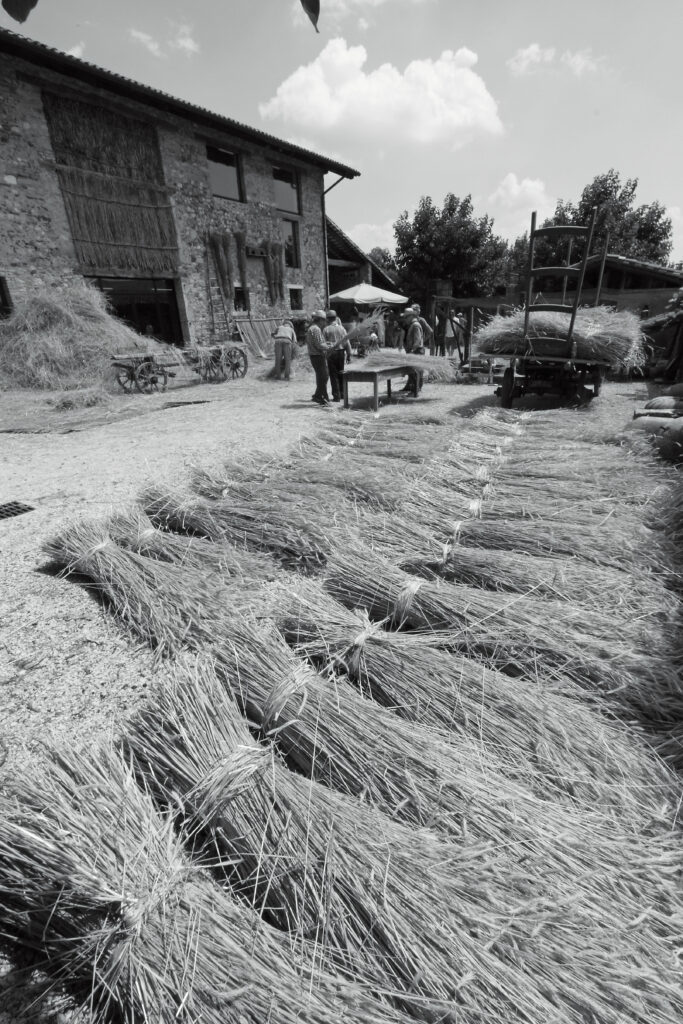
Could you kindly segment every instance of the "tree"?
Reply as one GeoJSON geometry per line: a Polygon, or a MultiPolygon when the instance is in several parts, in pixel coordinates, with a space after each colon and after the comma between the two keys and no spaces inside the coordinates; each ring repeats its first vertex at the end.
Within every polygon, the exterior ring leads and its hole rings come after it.
{"type": "Polygon", "coordinates": [[[395,272],[397,268],[395,259],[388,248],[376,246],[367,253],[368,258],[384,271],[395,272]]]}
{"type": "Polygon", "coordinates": [[[507,243],[493,233],[493,221],[489,216],[475,217],[470,194],[462,199],[450,193],[445,196],[443,208],[439,208],[430,197],[422,197],[412,221],[405,210],[394,225],[396,240],[396,263],[399,273],[399,284],[403,292],[426,302],[433,291],[433,281],[438,278],[452,281],[455,295],[464,297],[490,295],[496,286],[504,281],[507,243]]]}
{"type": "MultiPolygon", "coordinates": [[[[598,208],[592,251],[601,250],[609,231],[609,252],[666,265],[672,246],[672,223],[663,205],[657,201],[635,207],[635,196],[638,184],[638,178],[628,179],[622,183],[620,174],[611,168],[607,173],[598,175],[584,188],[580,198],[576,204],[562,200],[558,201],[554,215],[545,222],[545,226],[556,224],[584,225],[588,223],[593,206],[598,208]]],[[[566,256],[566,243],[564,249],[548,245],[549,264],[566,256]]],[[[573,257],[580,257],[580,248],[574,248],[573,257]]],[[[546,253],[538,251],[544,262],[546,253]]]]}

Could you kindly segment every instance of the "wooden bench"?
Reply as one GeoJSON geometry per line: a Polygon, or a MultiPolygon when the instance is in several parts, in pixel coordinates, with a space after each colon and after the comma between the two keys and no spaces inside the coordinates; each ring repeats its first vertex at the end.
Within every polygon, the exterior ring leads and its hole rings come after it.
{"type": "MultiPolygon", "coordinates": [[[[375,366],[371,368],[345,369],[343,376],[343,392],[344,408],[349,408],[348,388],[349,382],[363,382],[372,383],[374,400],[373,405],[374,410],[378,412],[379,404],[379,380],[387,380],[387,396],[390,401],[392,394],[391,378],[405,377],[416,369],[404,364],[395,364],[397,365],[375,366]]],[[[413,396],[417,397],[416,389],[412,389],[413,396]]]]}

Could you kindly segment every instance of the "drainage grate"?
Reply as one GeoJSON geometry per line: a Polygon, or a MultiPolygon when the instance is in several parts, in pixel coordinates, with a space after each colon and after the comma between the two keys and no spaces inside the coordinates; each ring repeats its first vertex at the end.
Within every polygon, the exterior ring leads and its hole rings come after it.
{"type": "Polygon", "coordinates": [[[15,517],[34,510],[34,507],[23,503],[14,501],[9,503],[0,504],[0,520],[15,517]]]}

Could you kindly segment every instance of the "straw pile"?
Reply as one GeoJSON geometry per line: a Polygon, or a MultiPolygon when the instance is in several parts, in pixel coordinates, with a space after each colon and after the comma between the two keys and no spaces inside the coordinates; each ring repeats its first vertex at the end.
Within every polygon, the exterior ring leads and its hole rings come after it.
{"type": "Polygon", "coordinates": [[[13,798],[4,801],[0,821],[0,931],[33,954],[57,982],[63,982],[82,1003],[82,1011],[93,1010],[100,1020],[128,1024],[190,1022],[206,1024],[261,1024],[265,1020],[287,1024],[328,1024],[334,1016],[356,1022],[401,1020],[388,1006],[381,1007],[360,987],[307,965],[297,972],[290,944],[247,909],[224,895],[184,856],[181,839],[174,835],[170,819],[157,813],[148,794],[138,788],[129,768],[117,756],[102,751],[91,757],[64,752],[54,756],[46,771],[33,781],[15,780],[13,798]]]}
{"type": "Polygon", "coordinates": [[[354,365],[353,369],[373,369],[377,367],[406,366],[425,373],[427,379],[432,382],[443,383],[456,383],[459,378],[459,372],[456,360],[417,354],[393,349],[381,349],[383,350],[369,352],[365,358],[354,365]]]}
{"type": "MultiPolygon", "coordinates": [[[[577,312],[572,339],[577,345],[577,358],[608,363],[615,368],[626,370],[645,364],[645,355],[639,318],[627,310],[617,311],[605,306],[579,308],[577,312]]],[[[544,339],[565,339],[568,331],[570,314],[558,312],[531,312],[528,340],[524,337],[524,310],[518,310],[509,316],[495,316],[475,334],[474,341],[477,351],[487,355],[524,355],[530,350],[537,355],[563,355],[563,352],[548,349],[544,339]]]]}
{"type": "Polygon", "coordinates": [[[522,594],[514,596],[411,576],[369,549],[349,545],[342,555],[331,555],[325,580],[326,590],[348,607],[365,609],[373,620],[389,620],[395,628],[417,630],[430,636],[434,644],[476,657],[490,666],[513,675],[561,674],[592,690],[618,696],[630,712],[634,709],[646,717],[670,719],[683,694],[680,680],[665,651],[654,652],[639,644],[637,632],[613,618],[567,604],[522,594]]]}
{"type": "Polygon", "coordinates": [[[11,315],[0,324],[0,387],[30,388],[52,390],[72,389],[95,385],[112,378],[110,357],[121,352],[163,351],[164,346],[139,335],[108,312],[105,298],[99,288],[75,281],[57,292],[37,294],[18,305],[11,315]]]}
{"type": "Polygon", "coordinates": [[[574,1021],[578,1012],[585,1019],[613,1021],[620,1012],[644,1023],[648,1014],[663,1022],[681,1001],[666,977],[660,988],[662,964],[670,965],[676,940],[672,914],[679,906],[674,879],[658,880],[651,867],[653,855],[672,868],[676,865],[672,838],[666,834],[646,839],[610,831],[589,815],[555,833],[551,807],[541,826],[549,861],[555,862],[555,848],[563,847],[561,860],[551,865],[526,853],[521,859],[511,842],[495,848],[485,844],[465,844],[460,850],[424,831],[407,830],[371,808],[287,773],[270,749],[254,744],[206,663],[160,694],[161,706],[149,708],[130,741],[137,762],[175,810],[178,805],[206,859],[242,899],[290,935],[306,966],[313,952],[324,968],[330,960],[422,1020],[449,1019],[454,1015],[464,1021],[574,1021]],[[641,888],[659,909],[656,922],[635,921],[640,899],[631,894],[641,888]],[[595,899],[610,899],[612,914],[596,919],[595,899]],[[621,855],[626,852],[626,877],[622,873],[621,855]],[[534,871],[534,884],[529,888],[529,872],[534,871]]]}

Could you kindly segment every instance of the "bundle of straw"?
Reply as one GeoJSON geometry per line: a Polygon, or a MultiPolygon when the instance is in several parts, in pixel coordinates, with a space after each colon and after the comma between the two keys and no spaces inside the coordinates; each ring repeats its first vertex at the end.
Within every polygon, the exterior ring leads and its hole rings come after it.
{"type": "Polygon", "coordinates": [[[371,352],[361,361],[355,365],[353,369],[370,369],[397,366],[403,366],[410,367],[425,373],[429,381],[441,383],[455,383],[459,380],[458,364],[456,360],[394,350],[387,349],[371,352]]]}
{"type": "MultiPolygon", "coordinates": [[[[532,847],[520,858],[514,846],[468,845],[459,851],[424,831],[408,830],[374,810],[288,773],[269,749],[255,744],[206,663],[162,690],[159,708],[150,708],[130,739],[135,759],[173,809],[178,806],[216,872],[268,920],[289,932],[304,961],[331,962],[376,989],[418,1019],[442,1019],[452,1014],[465,1021],[573,1020],[576,1011],[588,1019],[610,1020],[613,1012],[629,1012],[634,1020],[675,1011],[680,999],[673,987],[655,985],[662,964],[672,961],[676,930],[666,912],[679,906],[673,879],[658,879],[651,865],[653,851],[667,866],[676,863],[671,835],[642,838],[623,834],[624,845],[592,815],[576,820],[580,832],[567,837],[543,825],[550,862],[558,843],[564,849],[561,863],[551,865],[532,847]],[[625,929],[640,909],[631,887],[643,880],[646,897],[656,899],[662,915],[654,928],[625,929]],[[594,913],[607,892],[614,901],[610,915],[594,913]],[[633,990],[625,983],[634,969],[645,982],[633,990]],[[599,865],[599,884],[591,873],[599,865]]],[[[564,821],[564,832],[573,831],[575,822],[564,821]]]]}
{"type": "Polygon", "coordinates": [[[210,541],[201,537],[184,535],[156,529],[147,515],[137,508],[126,514],[120,513],[111,517],[108,524],[108,533],[120,545],[148,558],[176,564],[226,577],[239,579],[242,586],[274,580],[281,574],[275,562],[265,554],[235,547],[227,543],[210,541]]]}
{"type": "Polygon", "coordinates": [[[70,389],[99,384],[112,377],[111,357],[120,352],[165,352],[164,345],[142,337],[109,313],[103,293],[96,287],[75,280],[57,290],[34,295],[18,305],[9,317],[0,321],[0,387],[34,388],[53,390],[70,389]]]}
{"type": "Polygon", "coordinates": [[[671,777],[635,730],[600,714],[594,704],[587,703],[585,690],[567,680],[550,685],[530,676],[512,678],[465,657],[433,648],[414,635],[389,632],[363,615],[349,611],[308,580],[305,586],[284,584],[273,593],[273,613],[285,638],[321,671],[344,672],[362,692],[409,721],[478,737],[486,749],[508,756],[507,775],[529,787],[536,795],[548,799],[563,797],[591,809],[628,814],[633,821],[669,817],[677,799],[671,777]]]}
{"type": "Polygon", "coordinates": [[[648,717],[667,719],[683,694],[680,678],[664,653],[640,648],[626,625],[613,618],[557,601],[542,600],[526,595],[509,595],[410,576],[370,549],[350,543],[343,553],[330,556],[325,582],[326,590],[348,607],[365,609],[373,620],[390,620],[396,627],[424,632],[433,638],[434,643],[480,659],[486,664],[513,675],[561,674],[592,690],[619,697],[620,702],[648,717]]]}
{"type": "Polygon", "coordinates": [[[301,498],[297,506],[273,503],[267,496],[256,499],[243,498],[233,501],[229,496],[214,500],[155,489],[148,489],[142,497],[144,507],[152,522],[166,530],[195,534],[216,541],[229,542],[237,546],[271,553],[285,566],[306,571],[315,571],[323,564],[330,546],[328,531],[334,524],[336,510],[321,509],[320,503],[309,495],[301,498]]]}
{"type": "Polygon", "coordinates": [[[65,982],[81,1001],[83,1014],[91,1008],[99,1020],[130,1024],[161,1023],[241,1024],[263,1022],[325,1024],[336,1017],[355,1022],[404,1020],[385,1005],[381,1007],[365,990],[307,964],[302,972],[293,967],[291,945],[246,908],[226,896],[184,857],[181,840],[174,835],[170,818],[158,815],[148,794],[138,788],[129,768],[115,755],[103,752],[90,756],[64,752],[54,756],[45,772],[34,781],[15,779],[13,799],[4,801],[0,824],[0,930],[37,955],[54,978],[65,982]]]}
{"type": "Polygon", "coordinates": [[[657,535],[634,516],[624,518],[623,512],[618,515],[608,512],[601,518],[591,513],[583,522],[572,519],[568,523],[562,515],[555,518],[506,520],[501,518],[465,519],[459,522],[453,539],[465,546],[546,555],[572,556],[602,566],[631,571],[634,566],[644,566],[649,570],[660,561],[657,535]]]}
{"type": "Polygon", "coordinates": [[[621,617],[628,622],[654,624],[673,622],[677,609],[676,601],[663,584],[659,576],[645,573],[634,574],[612,566],[588,565],[580,559],[561,555],[536,555],[525,552],[469,547],[457,544],[445,549],[443,558],[430,561],[409,556],[401,564],[401,569],[412,574],[429,578],[437,577],[447,581],[490,590],[529,593],[571,602],[586,608],[609,609],[609,614],[621,617]]]}
{"type": "MultiPolygon", "coordinates": [[[[572,338],[577,345],[576,354],[579,359],[604,362],[620,369],[628,369],[642,365],[646,359],[639,318],[629,310],[616,311],[608,306],[580,308],[577,313],[572,338]]],[[[550,351],[544,341],[567,338],[570,316],[560,312],[532,312],[529,321],[529,336],[524,338],[524,310],[518,310],[509,316],[495,316],[475,334],[474,343],[478,352],[489,355],[524,355],[530,350],[537,355],[562,355],[567,351],[550,351]]]]}

